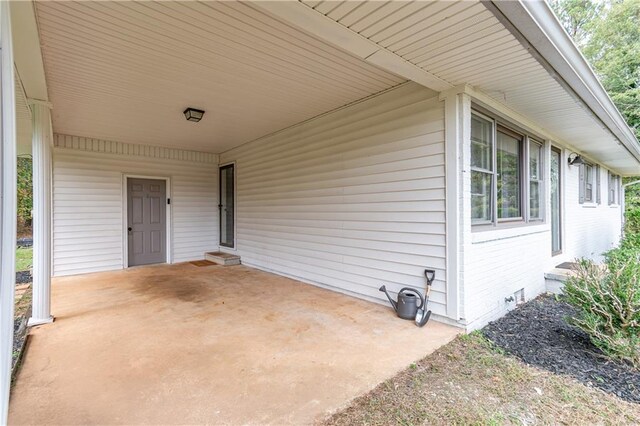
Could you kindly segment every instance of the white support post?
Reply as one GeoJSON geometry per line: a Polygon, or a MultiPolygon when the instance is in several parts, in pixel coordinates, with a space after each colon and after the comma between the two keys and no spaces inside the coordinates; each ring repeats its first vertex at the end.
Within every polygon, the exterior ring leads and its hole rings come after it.
{"type": "Polygon", "coordinates": [[[466,192],[468,189],[465,184],[465,154],[470,136],[470,98],[467,94],[463,93],[465,88],[461,87],[441,94],[441,98],[445,103],[445,119],[446,195],[446,242],[447,246],[446,257],[447,307],[447,316],[457,321],[464,315],[463,273],[465,236],[468,225],[464,212],[468,211],[466,192]]]}
{"type": "Polygon", "coordinates": [[[7,423],[12,364],[14,325],[16,222],[17,215],[16,204],[16,165],[17,161],[14,67],[10,13],[11,3],[3,1],[0,5],[0,131],[1,138],[0,143],[0,424],[7,423]]]}
{"type": "Polygon", "coordinates": [[[52,106],[47,102],[35,100],[29,100],[32,109],[33,125],[32,147],[33,163],[33,278],[32,315],[28,322],[29,327],[53,322],[51,314],[51,205],[52,146],[53,140],[50,110],[52,106]]]}

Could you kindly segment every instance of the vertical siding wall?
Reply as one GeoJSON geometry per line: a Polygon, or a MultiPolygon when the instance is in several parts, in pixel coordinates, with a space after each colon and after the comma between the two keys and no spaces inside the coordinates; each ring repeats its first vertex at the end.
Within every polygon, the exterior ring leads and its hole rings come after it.
{"type": "MultiPolygon", "coordinates": [[[[493,231],[473,232],[467,228],[464,262],[464,302],[465,322],[470,330],[479,328],[503,315],[516,305],[505,302],[505,298],[523,288],[527,301],[546,290],[544,274],[560,263],[582,257],[600,260],[603,252],[613,247],[619,242],[621,227],[620,206],[608,206],[608,182],[607,169],[601,166],[601,204],[579,204],[579,168],[566,165],[568,151],[564,150],[562,158],[563,234],[563,253],[556,256],[551,256],[551,229],[549,223],[493,231]]],[[[547,213],[550,206],[548,199],[546,205],[547,213]]]]}
{"type": "Polygon", "coordinates": [[[445,258],[444,147],[444,108],[435,93],[413,84],[406,84],[391,91],[221,154],[221,163],[235,161],[237,169],[237,250],[244,263],[371,300],[386,301],[385,296],[377,290],[384,283],[394,293],[407,286],[425,289],[424,267],[434,268],[438,271],[430,305],[436,314],[444,315],[446,299],[444,277],[445,258]]]}
{"type": "Polygon", "coordinates": [[[123,174],[130,174],[170,178],[171,200],[171,239],[172,244],[169,248],[173,263],[203,258],[203,252],[217,248],[217,155],[149,146],[135,145],[55,134],[55,143],[53,169],[53,272],[55,276],[119,269],[124,265],[124,206],[123,174]]]}

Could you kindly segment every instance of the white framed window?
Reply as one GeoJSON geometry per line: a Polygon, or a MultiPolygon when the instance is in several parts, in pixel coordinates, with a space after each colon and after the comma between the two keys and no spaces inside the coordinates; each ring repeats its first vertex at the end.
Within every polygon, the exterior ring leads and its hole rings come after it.
{"type": "Polygon", "coordinates": [[[543,219],[543,203],[544,181],[543,177],[544,145],[526,134],[481,113],[474,110],[471,119],[471,215],[472,225],[497,225],[505,223],[529,222],[543,219]]]}
{"type": "Polygon", "coordinates": [[[524,137],[502,126],[498,126],[496,133],[497,147],[496,151],[497,195],[497,215],[498,221],[504,221],[521,220],[524,218],[522,206],[522,200],[523,184],[522,175],[523,153],[523,143],[524,137]]]}
{"type": "Polygon", "coordinates": [[[543,202],[543,169],[544,147],[542,143],[530,138],[529,143],[529,216],[530,220],[542,220],[543,202]]]}
{"type": "Polygon", "coordinates": [[[494,148],[493,140],[494,128],[494,123],[490,120],[482,116],[473,114],[472,118],[471,131],[471,213],[472,221],[477,224],[488,223],[493,222],[494,148]]]}
{"type": "Polygon", "coordinates": [[[619,204],[620,200],[619,201],[620,187],[620,176],[613,174],[610,171],[608,174],[608,204],[611,205],[619,204]]]}

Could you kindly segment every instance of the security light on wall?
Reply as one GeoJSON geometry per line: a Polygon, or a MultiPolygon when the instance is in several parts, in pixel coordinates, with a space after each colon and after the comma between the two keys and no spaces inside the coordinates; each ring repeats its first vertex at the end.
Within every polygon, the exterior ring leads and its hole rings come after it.
{"type": "Polygon", "coordinates": [[[570,154],[568,158],[568,161],[569,165],[578,165],[585,164],[585,163],[582,157],[578,154],[574,152],[575,153],[570,154]]]}
{"type": "Polygon", "coordinates": [[[188,107],[190,108],[185,109],[183,113],[184,113],[185,117],[188,121],[199,122],[202,118],[205,112],[206,111],[202,110],[188,107]]]}

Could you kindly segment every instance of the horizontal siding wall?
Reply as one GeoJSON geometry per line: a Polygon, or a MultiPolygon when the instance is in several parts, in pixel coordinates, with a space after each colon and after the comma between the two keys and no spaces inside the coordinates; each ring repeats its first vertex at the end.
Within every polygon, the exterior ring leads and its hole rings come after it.
{"type": "Polygon", "coordinates": [[[424,268],[433,268],[437,270],[430,306],[436,314],[445,315],[445,255],[444,110],[435,93],[413,84],[406,84],[391,91],[221,154],[220,163],[235,161],[237,169],[237,250],[245,264],[269,270],[374,301],[386,302],[386,297],[377,289],[384,283],[394,293],[406,285],[425,290],[424,268]]]}
{"type": "Polygon", "coordinates": [[[124,267],[124,227],[123,176],[127,174],[170,178],[171,216],[171,258],[174,263],[203,258],[204,252],[217,248],[217,155],[155,147],[128,144],[62,135],[55,135],[55,143],[53,169],[53,272],[55,276],[119,269],[124,267]]]}

